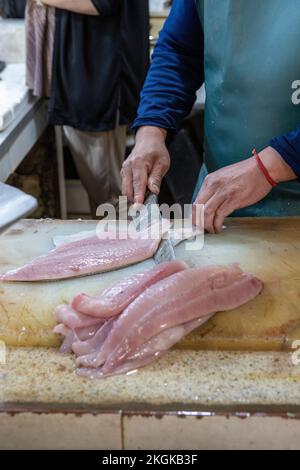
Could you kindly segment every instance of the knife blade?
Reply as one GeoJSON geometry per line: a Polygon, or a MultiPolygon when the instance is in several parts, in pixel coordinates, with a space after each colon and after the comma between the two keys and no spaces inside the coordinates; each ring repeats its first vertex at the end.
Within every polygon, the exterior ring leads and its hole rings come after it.
{"type": "MultiPolygon", "coordinates": [[[[153,218],[158,220],[158,222],[162,222],[162,218],[158,204],[158,197],[153,193],[149,192],[146,196],[143,209],[140,213],[134,215],[132,218],[133,221],[137,230],[142,230],[147,228],[150,224],[154,222],[153,218]]],[[[160,264],[164,262],[171,261],[176,259],[174,248],[172,242],[169,238],[163,238],[160,242],[157,250],[153,257],[155,264],[160,264]]]]}

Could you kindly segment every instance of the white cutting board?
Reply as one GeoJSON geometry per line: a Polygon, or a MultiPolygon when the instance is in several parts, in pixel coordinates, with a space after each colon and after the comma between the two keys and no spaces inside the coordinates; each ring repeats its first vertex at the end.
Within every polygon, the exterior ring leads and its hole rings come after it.
{"type": "MultiPolygon", "coordinates": [[[[106,287],[122,278],[150,267],[155,264],[152,259],[144,262],[111,272],[59,281],[30,283],[0,283],[0,339],[12,345],[50,345],[55,344],[54,338],[60,338],[50,332],[55,323],[53,311],[58,304],[70,301],[74,295],[83,292],[93,295],[98,293],[106,287]]],[[[66,235],[87,230],[93,230],[96,226],[96,221],[60,221],[48,219],[44,220],[24,220],[17,224],[0,236],[0,272],[5,272],[25,264],[40,255],[48,252],[54,248],[53,237],[59,235],[66,235]]],[[[181,246],[176,248],[177,252],[184,250],[184,241],[181,246]]]]}
{"type": "MultiPolygon", "coordinates": [[[[291,345],[292,340],[300,338],[300,218],[242,219],[227,219],[228,228],[220,235],[205,235],[205,244],[203,250],[187,251],[185,241],[175,248],[177,258],[185,260],[190,266],[199,265],[239,263],[242,269],[256,274],[264,283],[264,290],[255,300],[229,312],[219,312],[208,322],[180,342],[176,347],[219,349],[240,349],[244,350],[281,349],[291,345]]],[[[103,274],[55,282],[25,283],[0,283],[0,339],[12,345],[29,345],[52,346],[59,344],[59,337],[51,333],[55,322],[53,311],[57,304],[68,301],[76,294],[83,291],[89,294],[95,294],[119,279],[152,266],[153,259],[129,267],[103,274]]],[[[57,235],[66,235],[95,228],[95,222],[77,221],[30,220],[20,223],[0,237],[0,271],[5,271],[27,263],[37,256],[46,253],[53,248],[52,238],[57,235]]]]}

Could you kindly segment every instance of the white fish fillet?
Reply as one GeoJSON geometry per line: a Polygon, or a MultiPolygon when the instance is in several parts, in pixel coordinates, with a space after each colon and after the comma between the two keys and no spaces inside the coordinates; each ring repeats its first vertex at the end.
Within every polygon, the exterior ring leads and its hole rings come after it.
{"type": "Polygon", "coordinates": [[[82,293],[74,297],[71,304],[74,310],[83,314],[105,319],[119,314],[141,293],[152,284],[157,282],[164,278],[187,268],[187,265],[181,261],[171,261],[156,266],[146,271],[138,273],[128,278],[122,280],[105,290],[98,296],[92,297],[82,293]]]}
{"type": "Polygon", "coordinates": [[[114,316],[98,329],[96,333],[84,341],[74,337],[72,348],[77,356],[76,365],[78,366],[77,374],[92,378],[103,377],[123,373],[127,373],[152,362],[160,357],[171,347],[190,331],[206,321],[218,311],[223,311],[235,308],[253,299],[262,291],[263,283],[251,274],[245,273],[235,265],[229,266],[214,266],[190,269],[183,269],[154,283],[137,296],[118,316],[114,316]]]}
{"type": "Polygon", "coordinates": [[[103,234],[103,239],[95,235],[68,243],[62,244],[47,254],[38,257],[28,264],[15,270],[9,271],[0,277],[1,281],[36,281],[55,280],[75,277],[109,271],[140,262],[153,256],[156,251],[165,230],[163,225],[157,223],[152,225],[146,230],[142,232],[135,232],[130,233],[130,237],[126,239],[113,239],[107,238],[108,234],[103,234]]]}
{"type": "Polygon", "coordinates": [[[81,376],[93,379],[96,378],[103,378],[115,375],[130,373],[159,359],[163,355],[173,346],[193,330],[200,327],[204,323],[210,319],[212,315],[208,315],[208,316],[197,319],[187,323],[170,328],[161,332],[146,343],[137,351],[111,373],[105,373],[102,368],[79,367],[76,369],[76,373],[81,376]]]}
{"type": "Polygon", "coordinates": [[[115,324],[107,340],[102,347],[100,355],[100,363],[104,360],[103,373],[111,372],[145,342],[165,329],[219,311],[226,311],[237,307],[257,296],[262,288],[262,283],[252,275],[244,273],[236,266],[220,267],[196,268],[187,270],[177,273],[150,287],[129,306],[115,324]],[[122,331],[127,334],[120,337],[122,331]],[[126,326],[124,331],[124,322],[126,326]]]}

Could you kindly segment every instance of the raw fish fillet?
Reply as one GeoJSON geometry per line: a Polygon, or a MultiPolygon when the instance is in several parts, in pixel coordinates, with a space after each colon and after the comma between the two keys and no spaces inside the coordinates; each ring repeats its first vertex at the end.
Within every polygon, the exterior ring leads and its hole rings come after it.
{"type": "Polygon", "coordinates": [[[112,326],[113,321],[104,321],[121,313],[126,306],[133,300],[144,290],[152,284],[174,273],[187,268],[187,265],[181,261],[171,261],[156,266],[144,272],[136,274],[130,277],[120,281],[104,291],[97,297],[89,297],[84,294],[76,295],[72,302],[72,305],[64,304],[57,306],[55,310],[55,315],[59,324],[55,327],[54,332],[61,334],[65,337],[61,347],[60,351],[64,353],[69,352],[73,349],[76,354],[82,356],[86,354],[90,359],[90,355],[94,349],[99,349],[100,343],[104,342],[108,333],[112,326]],[[78,304],[86,313],[81,313],[75,308],[78,304]]]}
{"type": "Polygon", "coordinates": [[[74,310],[83,314],[105,319],[119,314],[141,293],[152,284],[157,282],[164,278],[187,268],[187,265],[181,261],[173,261],[160,264],[149,270],[136,274],[117,283],[105,290],[98,297],[92,297],[82,293],[75,296],[71,304],[74,310]]]}
{"type": "MultiPolygon", "coordinates": [[[[54,313],[58,322],[63,324],[68,327],[73,329],[96,325],[99,324],[99,318],[86,315],[80,313],[75,311],[70,305],[66,304],[61,305],[57,306],[54,313]]],[[[103,320],[100,320],[103,324],[103,320]]]]}
{"type": "Polygon", "coordinates": [[[77,295],[72,301],[72,305],[64,304],[57,306],[55,310],[55,315],[59,324],[55,327],[54,332],[61,334],[65,337],[60,350],[64,353],[69,352],[72,350],[78,355],[88,354],[99,346],[100,338],[103,343],[109,331],[107,327],[111,328],[112,322],[104,321],[119,314],[133,300],[144,290],[152,284],[174,273],[187,268],[186,263],[179,261],[173,261],[155,266],[149,270],[142,272],[120,281],[104,291],[97,297],[89,297],[84,294],[77,295]],[[76,308],[77,304],[83,308],[87,313],[80,313],[76,308]]]}
{"type": "Polygon", "coordinates": [[[60,350],[61,353],[68,353],[72,351],[72,346],[78,342],[83,344],[90,338],[96,336],[97,331],[102,327],[103,323],[99,322],[95,325],[78,328],[70,328],[62,323],[57,324],[53,330],[55,334],[56,333],[65,337],[61,345],[60,350]]]}
{"type": "Polygon", "coordinates": [[[151,286],[128,306],[114,325],[97,358],[97,367],[103,363],[103,373],[111,373],[144,344],[152,338],[166,329],[220,311],[231,310],[255,298],[261,291],[263,287],[262,282],[252,275],[244,272],[236,266],[222,267],[213,267],[189,269],[177,273],[151,286]]]}
{"type": "MultiPolygon", "coordinates": [[[[102,293],[102,300],[99,304],[102,311],[115,313],[103,324],[100,317],[79,312],[74,308],[75,304],[67,310],[66,320],[69,326],[63,332],[67,346],[69,349],[71,334],[67,331],[71,324],[78,324],[72,317],[77,315],[80,320],[86,318],[99,320],[99,328],[84,340],[77,333],[83,331],[74,329],[75,334],[71,346],[77,357],[77,373],[82,376],[93,378],[128,373],[156,360],[188,333],[205,322],[217,312],[233,309],[253,299],[261,292],[263,285],[261,281],[251,274],[245,273],[235,264],[226,267],[216,266],[189,269],[182,263],[172,262],[163,264],[164,278],[153,276],[155,269],[159,273],[159,265],[138,278],[143,290],[137,289],[132,291],[132,283],[123,281],[102,293]],[[109,303],[114,299],[110,295],[114,288],[119,285],[130,290],[125,298],[121,288],[121,297],[116,296],[115,303],[109,303]],[[152,285],[144,284],[147,279],[152,279],[152,285]],[[120,314],[120,307],[126,304],[125,308],[120,314]],[[114,307],[107,310],[107,305],[114,307]],[[133,291],[135,298],[131,300],[133,291]]],[[[91,300],[91,313],[96,314],[95,299],[91,300]]],[[[131,280],[138,279],[134,275],[131,280]]]]}
{"type": "Polygon", "coordinates": [[[72,345],[78,338],[76,335],[75,331],[72,330],[64,325],[65,324],[59,323],[61,324],[56,325],[53,331],[58,334],[62,335],[64,338],[62,343],[60,347],[60,352],[63,354],[70,353],[72,350],[72,345]]]}
{"type": "Polygon", "coordinates": [[[78,340],[74,339],[74,341],[72,345],[72,349],[74,353],[78,356],[91,355],[95,350],[99,349],[105,340],[111,329],[115,320],[113,317],[101,325],[95,334],[90,338],[83,340],[78,339],[78,340]]]}
{"type": "Polygon", "coordinates": [[[1,281],[28,281],[55,280],[93,274],[112,270],[142,261],[153,256],[157,249],[161,238],[158,237],[153,239],[144,237],[136,239],[132,238],[124,239],[100,239],[96,236],[92,236],[87,238],[60,245],[55,249],[44,255],[40,256],[28,264],[15,270],[9,271],[0,277],[1,281]]]}
{"type": "Polygon", "coordinates": [[[165,330],[150,340],[118,367],[111,373],[105,373],[102,368],[88,368],[80,367],[76,369],[76,373],[80,376],[91,378],[103,378],[114,375],[123,374],[135,371],[140,368],[157,360],[169,350],[174,345],[182,339],[182,338],[193,330],[199,327],[211,318],[212,314],[175,327],[170,328],[165,330]]]}

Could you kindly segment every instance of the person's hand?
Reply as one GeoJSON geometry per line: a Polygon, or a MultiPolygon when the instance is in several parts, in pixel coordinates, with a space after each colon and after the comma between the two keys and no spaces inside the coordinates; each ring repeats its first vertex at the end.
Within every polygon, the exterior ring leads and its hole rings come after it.
{"type": "Polygon", "coordinates": [[[166,132],[164,129],[148,126],[140,128],[137,132],[136,137],[136,144],[128,158],[124,162],[121,170],[122,184],[122,194],[126,196],[132,202],[140,204],[144,202],[145,195],[147,188],[155,194],[159,194],[161,182],[163,178],[170,166],[170,157],[165,144],[166,132]]]}
{"type": "MultiPolygon", "coordinates": [[[[216,233],[221,232],[225,218],[237,209],[243,208],[254,204],[262,199],[271,191],[272,187],[258,167],[255,158],[251,158],[223,168],[207,176],[199,192],[194,204],[204,204],[204,229],[210,233],[216,233]]],[[[288,181],[295,179],[295,175],[291,169],[273,148],[268,147],[259,153],[261,160],[272,178],[276,182],[288,181]]],[[[196,209],[194,206],[193,211],[193,222],[196,223],[196,209]]]]}

